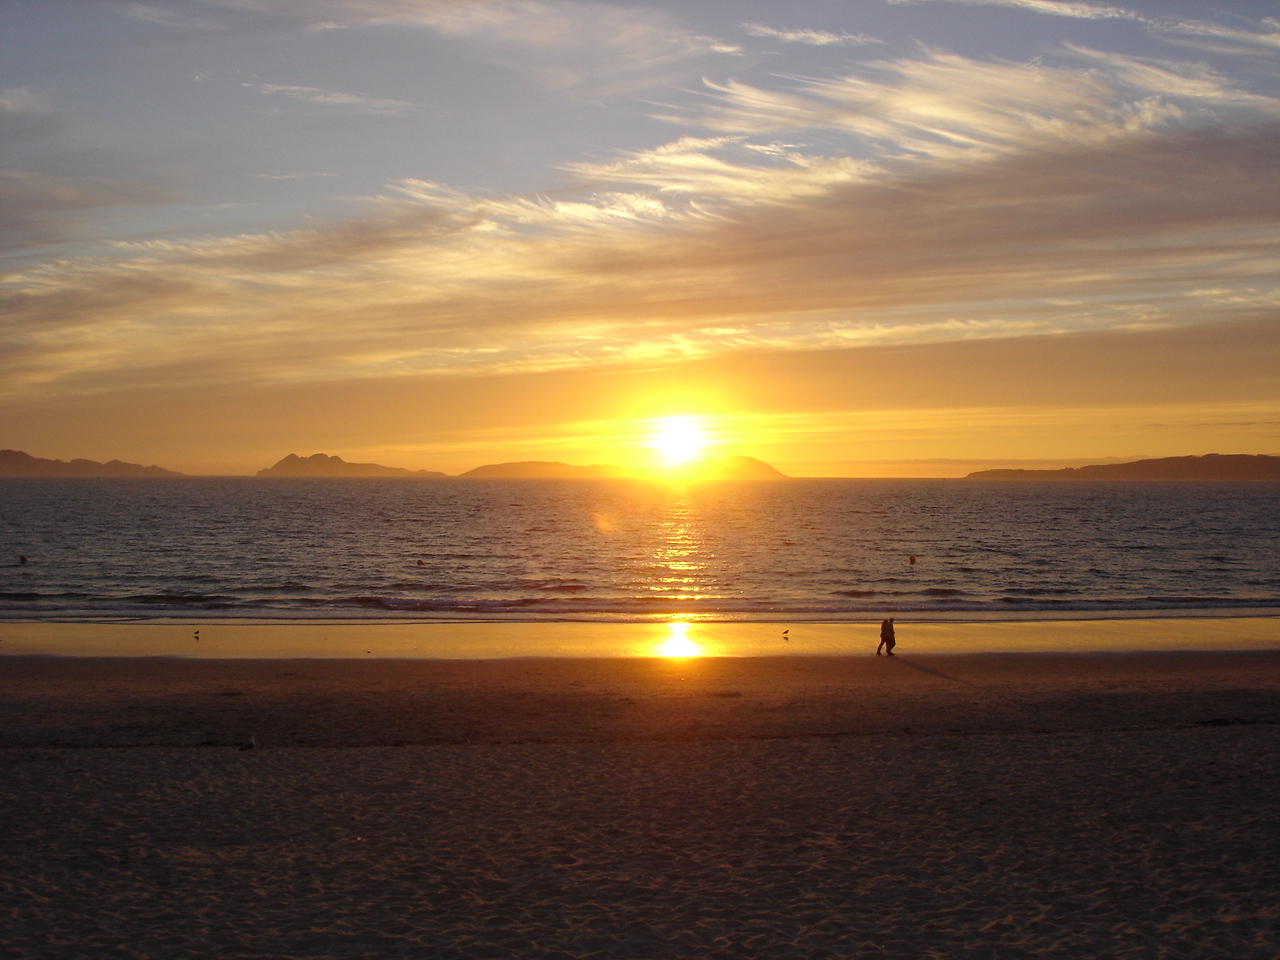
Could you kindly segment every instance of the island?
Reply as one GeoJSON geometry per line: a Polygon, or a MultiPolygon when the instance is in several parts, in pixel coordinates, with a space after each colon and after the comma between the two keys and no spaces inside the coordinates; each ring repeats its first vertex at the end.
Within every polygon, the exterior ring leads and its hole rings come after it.
{"type": "Polygon", "coordinates": [[[319,478],[408,477],[429,479],[447,477],[441,472],[391,467],[373,463],[348,463],[340,457],[317,453],[304,458],[291,453],[270,467],[258,471],[256,477],[279,478],[319,478]]]}
{"type": "Polygon", "coordinates": [[[155,465],[147,466],[113,459],[105,463],[87,459],[62,460],[38,458],[19,450],[5,449],[0,451],[0,477],[153,477],[160,478],[185,476],[179,472],[165,469],[155,465]]]}
{"type": "Polygon", "coordinates": [[[471,479],[610,479],[615,478],[654,479],[725,480],[777,480],[788,478],[770,465],[754,458],[743,456],[730,456],[720,460],[710,458],[666,468],[629,468],[613,465],[578,466],[554,461],[524,461],[485,465],[462,474],[460,478],[471,479]]]}
{"type": "Polygon", "coordinates": [[[460,478],[473,479],[585,479],[616,478],[628,476],[630,471],[611,465],[594,465],[582,466],[553,461],[520,461],[484,465],[461,474],[460,478]]]}
{"type": "Polygon", "coordinates": [[[1091,465],[1053,470],[995,469],[972,472],[965,479],[988,480],[1109,480],[1134,481],[1280,481],[1280,457],[1265,455],[1210,455],[1146,459],[1123,463],[1091,465]]]}

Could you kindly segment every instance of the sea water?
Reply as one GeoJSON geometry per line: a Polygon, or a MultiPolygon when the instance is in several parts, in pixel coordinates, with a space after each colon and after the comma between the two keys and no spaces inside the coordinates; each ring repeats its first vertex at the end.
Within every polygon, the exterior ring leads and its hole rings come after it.
{"type": "Polygon", "coordinates": [[[194,478],[177,480],[0,479],[0,617],[9,619],[142,618],[336,618],[586,620],[843,620],[886,616],[1003,618],[1272,610],[1280,606],[1280,484],[917,480],[811,480],[673,485],[632,481],[194,478]]]}

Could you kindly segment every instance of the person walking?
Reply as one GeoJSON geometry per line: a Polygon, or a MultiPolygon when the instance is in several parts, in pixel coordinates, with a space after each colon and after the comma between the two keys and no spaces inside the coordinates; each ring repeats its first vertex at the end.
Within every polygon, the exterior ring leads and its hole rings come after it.
{"type": "Polygon", "coordinates": [[[882,621],[880,632],[880,642],[875,653],[880,656],[882,647],[888,656],[895,656],[893,650],[896,645],[894,622],[891,618],[882,621]]]}

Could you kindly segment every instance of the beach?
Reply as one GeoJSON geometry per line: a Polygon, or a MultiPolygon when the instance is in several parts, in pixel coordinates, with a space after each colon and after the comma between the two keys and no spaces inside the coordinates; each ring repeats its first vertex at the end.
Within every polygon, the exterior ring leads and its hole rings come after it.
{"type": "Polygon", "coordinates": [[[1280,651],[1219,649],[1166,652],[916,654],[900,645],[900,656],[582,657],[291,659],[6,656],[0,660],[0,809],[5,810],[1,899],[6,957],[53,957],[1020,958],[1032,957],[1273,958],[1280,954],[1280,773],[1280,651]]]}

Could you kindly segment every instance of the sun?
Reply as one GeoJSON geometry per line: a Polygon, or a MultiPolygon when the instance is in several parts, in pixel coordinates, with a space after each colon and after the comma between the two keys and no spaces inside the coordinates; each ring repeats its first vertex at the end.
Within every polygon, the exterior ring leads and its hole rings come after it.
{"type": "Polygon", "coordinates": [[[655,421],[655,432],[651,440],[651,446],[657,450],[664,464],[670,467],[683,465],[695,459],[707,445],[708,441],[698,418],[683,415],[662,417],[655,421]]]}

